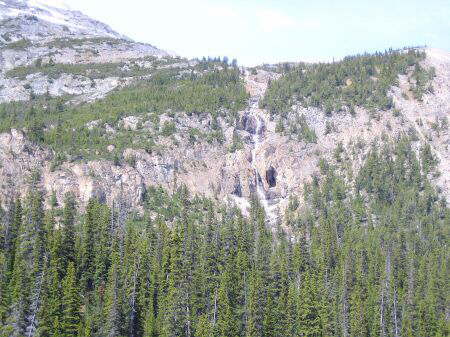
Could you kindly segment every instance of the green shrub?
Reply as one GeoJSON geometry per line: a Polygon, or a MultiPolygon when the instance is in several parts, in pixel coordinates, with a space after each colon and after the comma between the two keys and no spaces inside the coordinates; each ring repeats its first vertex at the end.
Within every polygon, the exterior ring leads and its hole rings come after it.
{"type": "Polygon", "coordinates": [[[190,128],[188,133],[189,135],[189,140],[191,144],[195,143],[200,139],[198,138],[203,138],[203,134],[202,133],[199,129],[195,128],[190,128]]]}
{"type": "Polygon", "coordinates": [[[284,133],[285,129],[284,122],[282,118],[279,118],[276,125],[275,132],[282,134],[284,133]]]}
{"type": "Polygon", "coordinates": [[[8,44],[6,46],[7,49],[22,50],[23,50],[31,46],[31,41],[30,41],[26,39],[22,39],[8,44]]]}
{"type": "Polygon", "coordinates": [[[54,171],[61,165],[65,162],[67,158],[65,154],[63,153],[59,152],[57,153],[56,153],[52,161],[51,162],[50,171],[54,171]]]}
{"type": "Polygon", "coordinates": [[[162,128],[161,133],[164,137],[169,137],[176,133],[177,131],[175,123],[171,121],[165,121],[162,128]]]}
{"type": "Polygon", "coordinates": [[[289,130],[289,134],[294,135],[296,135],[299,141],[303,141],[307,143],[316,143],[317,139],[317,134],[316,136],[315,130],[309,127],[305,117],[306,116],[302,115],[300,117],[296,119],[295,123],[291,123],[290,126],[289,130]]]}
{"type": "Polygon", "coordinates": [[[136,157],[133,155],[129,155],[131,156],[127,156],[125,159],[126,162],[129,166],[134,167],[136,166],[136,157]]]}
{"type": "Polygon", "coordinates": [[[99,37],[97,38],[85,38],[81,39],[61,38],[55,39],[45,45],[51,48],[61,49],[66,48],[72,48],[86,45],[90,44],[95,45],[103,44],[107,44],[111,46],[120,44],[129,43],[129,41],[124,40],[120,39],[99,37]]]}
{"type": "Polygon", "coordinates": [[[42,64],[42,60],[38,59],[34,65],[17,67],[6,72],[6,77],[25,79],[29,74],[42,73],[52,79],[56,79],[65,74],[69,74],[88,77],[92,79],[103,79],[109,77],[143,76],[151,73],[153,71],[149,69],[141,69],[137,67],[133,67],[130,69],[124,69],[125,63],[104,63],[82,64],[66,64],[50,62],[47,64],[42,64]]]}
{"type": "Polygon", "coordinates": [[[229,149],[229,152],[233,153],[242,149],[243,149],[244,145],[242,139],[238,133],[234,131],[233,136],[233,142],[229,149]]]}

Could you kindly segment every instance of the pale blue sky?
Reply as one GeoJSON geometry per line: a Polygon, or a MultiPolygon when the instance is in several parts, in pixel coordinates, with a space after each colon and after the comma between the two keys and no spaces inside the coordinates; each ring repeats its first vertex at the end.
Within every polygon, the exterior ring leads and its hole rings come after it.
{"type": "Polygon", "coordinates": [[[240,64],[251,65],[267,62],[272,63],[286,61],[316,61],[338,59],[346,55],[389,48],[425,44],[450,51],[450,0],[442,0],[258,0],[128,0],[124,1],[100,0],[71,0],[70,6],[109,24],[116,30],[136,40],[153,44],[160,48],[173,51],[182,56],[193,57],[226,55],[230,58],[237,58],[240,64]]]}

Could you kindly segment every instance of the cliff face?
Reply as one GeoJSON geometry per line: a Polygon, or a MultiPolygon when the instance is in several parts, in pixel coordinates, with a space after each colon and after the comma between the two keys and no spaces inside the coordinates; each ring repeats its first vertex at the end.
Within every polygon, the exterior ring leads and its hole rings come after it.
{"type": "MultiPolygon", "coordinates": [[[[302,196],[303,184],[319,171],[319,158],[348,161],[349,172],[359,166],[371,144],[385,135],[393,137],[402,133],[416,135],[415,148],[429,142],[433,153],[439,160],[440,176],[433,178],[448,199],[450,192],[450,156],[448,148],[450,140],[446,121],[450,113],[450,53],[429,49],[422,64],[426,69],[434,67],[436,75],[432,80],[433,92],[425,94],[421,102],[414,98],[409,87],[408,74],[399,76],[399,85],[392,87],[389,94],[400,113],[389,112],[375,115],[363,108],[356,108],[356,115],[345,112],[329,116],[319,109],[294,106],[290,118],[301,115],[317,136],[316,142],[300,141],[277,132],[276,121],[259,104],[270,82],[276,81],[281,74],[260,69],[252,72],[248,69],[240,69],[241,78],[248,93],[247,107],[238,111],[233,122],[221,115],[217,118],[179,112],[176,116],[169,110],[158,117],[160,125],[174,125],[179,132],[158,138],[159,151],[148,151],[132,144],[120,150],[121,162],[98,158],[65,160],[54,166],[56,153],[48,147],[29,140],[25,130],[14,129],[0,134],[0,188],[4,196],[25,193],[35,172],[39,171],[41,176],[40,184],[47,194],[47,201],[53,193],[60,202],[67,192],[72,192],[85,204],[93,195],[109,203],[120,198],[133,208],[140,209],[148,186],[162,185],[170,189],[184,183],[193,194],[203,194],[228,203],[235,203],[246,214],[252,194],[257,195],[272,220],[281,219],[291,196],[302,196]],[[192,130],[206,134],[219,128],[224,137],[220,142],[200,140],[192,142],[192,130]],[[336,159],[336,150],[339,145],[347,149],[348,157],[336,159]]],[[[136,43],[124,38],[104,25],[77,13],[59,9],[28,6],[22,2],[8,1],[1,4],[4,15],[0,30],[0,102],[22,101],[27,102],[43,95],[54,97],[71,96],[66,105],[74,105],[100,100],[110,93],[151,77],[156,70],[173,69],[182,74],[188,71],[201,74],[197,62],[175,58],[153,46],[136,43]],[[63,25],[51,16],[59,18],[63,16],[69,24],[63,25]]],[[[124,111],[120,118],[108,123],[94,118],[84,125],[86,129],[101,127],[108,134],[138,131],[145,137],[154,135],[158,127],[143,117],[124,111]]],[[[104,150],[108,152],[116,151],[115,145],[109,144],[104,150]]]]}

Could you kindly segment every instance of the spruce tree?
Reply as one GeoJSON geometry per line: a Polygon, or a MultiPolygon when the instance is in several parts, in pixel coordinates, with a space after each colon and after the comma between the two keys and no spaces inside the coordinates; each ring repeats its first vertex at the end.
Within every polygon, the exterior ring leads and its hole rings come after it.
{"type": "Polygon", "coordinates": [[[217,324],[218,336],[223,337],[232,337],[237,335],[237,331],[236,324],[237,323],[232,302],[230,298],[230,290],[233,286],[231,280],[230,270],[226,270],[221,274],[220,285],[218,292],[218,315],[217,324]]]}
{"type": "Polygon", "coordinates": [[[18,198],[11,206],[10,215],[6,222],[5,227],[3,241],[2,249],[2,253],[0,255],[0,278],[0,323],[4,321],[7,315],[8,306],[9,306],[11,298],[11,293],[9,287],[13,274],[16,254],[19,236],[22,225],[22,209],[21,200],[18,198]]]}
{"type": "Polygon", "coordinates": [[[319,335],[321,331],[319,313],[320,303],[318,299],[318,294],[316,286],[317,286],[314,272],[309,269],[303,273],[299,295],[298,306],[299,331],[302,335],[309,336],[319,335]]]}
{"type": "Polygon", "coordinates": [[[170,243],[171,250],[170,255],[170,269],[168,283],[167,295],[165,299],[165,307],[162,313],[164,320],[163,330],[162,330],[161,335],[166,337],[185,336],[186,318],[185,307],[182,305],[184,301],[182,289],[183,277],[182,245],[182,237],[181,239],[179,228],[176,228],[173,232],[172,239],[170,243]]]}
{"type": "Polygon", "coordinates": [[[16,253],[15,258],[14,267],[10,284],[9,283],[10,302],[6,324],[3,328],[3,333],[5,336],[18,337],[24,336],[27,322],[27,317],[29,302],[29,294],[30,290],[28,282],[28,278],[26,272],[25,273],[27,267],[24,255],[24,251],[21,249],[16,253]]]}
{"type": "Polygon", "coordinates": [[[66,269],[69,262],[75,262],[76,255],[75,248],[75,241],[76,237],[75,226],[76,206],[76,202],[74,196],[69,193],[66,197],[64,204],[62,220],[62,242],[63,240],[62,246],[64,247],[64,251],[62,252],[64,261],[63,260],[64,269],[66,269]]]}
{"type": "Polygon", "coordinates": [[[81,300],[80,295],[77,284],[75,269],[73,262],[69,262],[66,275],[62,283],[63,285],[63,297],[62,301],[63,307],[63,313],[61,323],[61,329],[63,337],[70,337],[77,336],[79,329],[80,329],[81,317],[80,309],[81,305],[81,300]]]}

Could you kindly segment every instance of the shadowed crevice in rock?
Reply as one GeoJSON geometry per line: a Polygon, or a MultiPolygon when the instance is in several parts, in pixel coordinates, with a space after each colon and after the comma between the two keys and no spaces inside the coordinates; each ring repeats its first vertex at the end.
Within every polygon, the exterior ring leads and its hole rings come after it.
{"type": "Polygon", "coordinates": [[[234,195],[239,196],[237,197],[242,197],[242,188],[241,183],[239,178],[236,178],[235,180],[234,187],[232,193],[234,195]]]}
{"type": "Polygon", "coordinates": [[[250,133],[251,134],[255,134],[257,126],[257,123],[255,118],[254,117],[247,114],[246,114],[242,116],[242,117],[240,125],[242,129],[250,133]]]}
{"type": "Polygon", "coordinates": [[[101,203],[106,203],[107,199],[106,193],[101,187],[97,186],[96,186],[94,190],[92,192],[92,198],[98,199],[97,200],[101,203]]]}
{"type": "Polygon", "coordinates": [[[268,183],[269,187],[275,187],[276,185],[276,181],[277,173],[275,169],[271,166],[270,167],[267,171],[266,169],[266,182],[268,183]]]}
{"type": "Polygon", "coordinates": [[[259,120],[254,116],[248,114],[244,114],[239,122],[238,127],[238,128],[243,130],[246,131],[252,135],[254,135],[258,133],[258,135],[262,135],[264,133],[265,129],[265,124],[263,120],[259,118],[258,117],[259,120]],[[260,123],[259,128],[258,130],[258,123],[260,123]]]}

